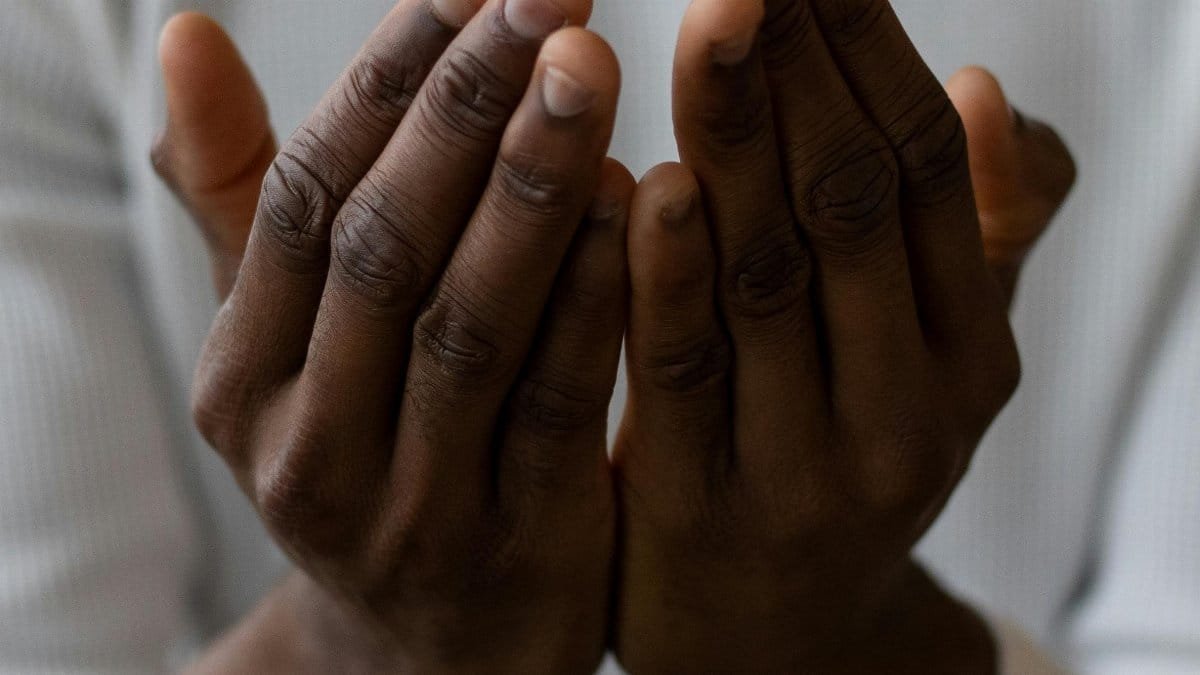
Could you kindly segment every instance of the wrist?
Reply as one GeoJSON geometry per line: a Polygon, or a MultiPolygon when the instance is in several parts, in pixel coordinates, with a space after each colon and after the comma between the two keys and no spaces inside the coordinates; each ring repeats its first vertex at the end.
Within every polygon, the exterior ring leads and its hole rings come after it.
{"type": "Polygon", "coordinates": [[[449,616],[443,626],[409,626],[397,640],[400,672],[440,674],[535,675],[592,675],[601,664],[605,652],[606,630],[604,615],[593,607],[556,607],[530,600],[527,613],[516,615],[506,612],[501,616],[491,615],[483,607],[471,617],[449,616]]]}
{"type": "MultiPolygon", "coordinates": [[[[895,584],[893,593],[859,643],[861,647],[860,667],[904,675],[908,673],[937,674],[969,674],[992,675],[998,671],[998,651],[992,631],[982,616],[971,607],[951,596],[916,563],[909,563],[895,584]]],[[[846,645],[856,651],[856,645],[846,645]]],[[[845,672],[860,672],[848,668],[845,672]]]]}
{"type": "MultiPolygon", "coordinates": [[[[895,580],[863,595],[849,589],[835,593],[787,592],[787,583],[768,579],[761,585],[743,582],[739,597],[663,595],[663,588],[641,598],[646,601],[624,605],[618,619],[616,653],[619,660],[630,675],[685,672],[788,672],[851,673],[873,672],[939,674],[995,674],[998,653],[989,627],[977,613],[942,590],[919,566],[909,562],[895,580]]],[[[689,589],[703,588],[694,584],[684,584],[689,589]]]]}
{"type": "Polygon", "coordinates": [[[368,612],[338,598],[299,572],[285,586],[292,597],[289,607],[303,626],[302,631],[310,648],[306,650],[306,662],[325,664],[319,672],[339,672],[368,675],[420,673],[424,675],[486,674],[490,675],[593,674],[603,658],[605,638],[603,617],[572,602],[558,606],[530,601],[518,616],[508,612],[496,616],[480,605],[468,617],[456,610],[447,612],[443,621],[430,620],[428,611],[417,614],[423,619],[382,622],[368,612]]]}
{"type": "Polygon", "coordinates": [[[377,634],[359,623],[326,592],[300,572],[295,572],[258,604],[254,611],[201,655],[186,671],[190,675],[242,672],[301,674],[337,672],[362,675],[397,671],[394,656],[377,634]]]}

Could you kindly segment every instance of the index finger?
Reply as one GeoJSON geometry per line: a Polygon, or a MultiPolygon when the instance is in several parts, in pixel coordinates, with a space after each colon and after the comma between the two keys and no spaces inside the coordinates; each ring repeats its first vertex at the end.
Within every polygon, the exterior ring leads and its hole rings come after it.
{"type": "MultiPolygon", "coordinates": [[[[261,403],[259,393],[297,373],[303,367],[327,271],[330,227],[336,213],[391,138],[433,64],[458,32],[458,26],[436,12],[430,0],[402,0],[381,22],[354,59],[304,123],[287,140],[267,171],[243,264],[234,289],[213,328],[197,375],[196,420],[210,440],[223,429],[224,412],[237,410],[236,419],[254,419],[247,411],[261,403]],[[236,392],[223,383],[237,383],[236,392]]],[[[458,4],[475,6],[483,0],[460,0],[458,4]]]]}

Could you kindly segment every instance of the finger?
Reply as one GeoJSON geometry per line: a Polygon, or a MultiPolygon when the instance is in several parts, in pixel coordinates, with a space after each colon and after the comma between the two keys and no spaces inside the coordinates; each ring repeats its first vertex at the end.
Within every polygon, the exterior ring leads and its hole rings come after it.
{"type": "Polygon", "coordinates": [[[197,375],[196,406],[198,422],[218,447],[223,445],[211,436],[224,428],[237,435],[263,398],[263,393],[296,374],[303,365],[327,270],[330,224],[347,196],[374,162],[403,117],[429,69],[457,33],[457,26],[446,24],[425,0],[403,0],[386,16],[311,115],[287,141],[267,172],[243,266],[233,291],[213,329],[197,375]]]}
{"type": "Polygon", "coordinates": [[[217,23],[201,13],[187,12],[173,16],[163,28],[159,45],[159,57],[166,91],[167,125],[152,149],[152,160],[156,170],[201,227],[210,248],[214,282],[221,300],[227,296],[241,264],[263,178],[277,148],[269,122],[266,103],[252,75],[232,41],[217,23]]]}
{"type": "Polygon", "coordinates": [[[1003,287],[1006,302],[1010,304],[1022,263],[1047,228],[1072,187],[1076,172],[1070,153],[1054,131],[1045,125],[1021,115],[1009,104],[999,83],[994,76],[982,68],[970,67],[961,70],[948,81],[946,89],[963,122],[966,132],[971,178],[977,204],[987,266],[1003,287]]]}
{"type": "Polygon", "coordinates": [[[791,0],[768,0],[762,39],[763,60],[772,86],[774,113],[789,176],[794,209],[814,257],[820,320],[824,326],[834,395],[849,411],[866,412],[873,403],[892,395],[897,382],[904,379],[924,350],[916,309],[898,206],[899,172],[886,140],[860,107],[830,55],[810,11],[810,3],[791,0]]]}
{"type": "Polygon", "coordinates": [[[346,200],[333,225],[329,275],[303,380],[304,390],[351,406],[365,419],[376,419],[379,439],[392,438],[412,336],[411,325],[455,247],[478,202],[510,119],[526,92],[544,36],[565,23],[585,21],[589,5],[586,0],[510,0],[488,4],[446,49],[412,103],[412,108],[370,170],[346,200]]]}
{"type": "Polygon", "coordinates": [[[778,457],[772,450],[795,434],[810,435],[824,417],[826,394],[809,288],[812,269],[809,253],[799,236],[784,181],[767,82],[758,54],[752,52],[764,10],[761,0],[695,0],[684,18],[675,65],[675,118],[681,157],[696,172],[712,222],[719,269],[718,301],[733,347],[739,448],[778,457]],[[786,420],[791,434],[780,434],[770,420],[786,420]]]}
{"type": "Polygon", "coordinates": [[[813,5],[830,48],[857,99],[884,134],[897,159],[904,188],[902,205],[915,289],[926,335],[937,348],[974,342],[977,328],[994,329],[997,321],[1006,321],[999,287],[986,269],[970,179],[966,137],[954,106],[912,44],[887,0],[813,0],[813,5]]]}
{"type": "Polygon", "coordinates": [[[610,48],[598,37],[580,28],[567,28],[547,39],[534,73],[534,82],[509,124],[484,195],[434,293],[417,320],[401,419],[396,470],[410,473],[418,467],[448,474],[427,477],[470,489],[470,479],[494,476],[490,448],[498,415],[530,347],[565,252],[593,196],[612,131],[619,85],[618,65],[610,48]]]}
{"type": "Polygon", "coordinates": [[[626,168],[612,159],[604,166],[592,205],[559,275],[537,339],[507,406],[500,472],[501,500],[521,500],[540,493],[576,498],[602,490],[608,500],[607,410],[612,396],[626,323],[628,277],[626,247],[626,228],[635,181],[626,168]]]}
{"type": "Polygon", "coordinates": [[[718,316],[715,285],[717,264],[696,177],[680,164],[664,164],[648,172],[635,193],[629,229],[629,255],[631,298],[627,346],[628,398],[614,460],[618,466],[637,465],[636,474],[657,476],[663,483],[655,487],[678,497],[665,503],[690,504],[707,503],[700,492],[732,467],[729,407],[731,384],[731,346],[718,316]]]}

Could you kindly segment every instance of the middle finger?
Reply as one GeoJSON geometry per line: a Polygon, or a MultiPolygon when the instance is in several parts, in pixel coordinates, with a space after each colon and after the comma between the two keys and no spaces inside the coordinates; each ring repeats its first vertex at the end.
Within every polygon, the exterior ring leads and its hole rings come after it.
{"type": "Polygon", "coordinates": [[[826,334],[835,407],[865,413],[883,403],[924,351],[899,208],[900,174],[887,140],[860,107],[831,56],[807,0],[767,0],[767,17],[762,35],[764,56],[791,189],[793,207],[814,255],[820,311],[826,334]]]}
{"type": "MultiPolygon", "coordinates": [[[[392,476],[424,483],[433,480],[459,493],[492,487],[479,482],[495,474],[494,440],[500,413],[534,340],[563,259],[597,187],[614,120],[620,78],[615,56],[600,37],[576,27],[557,32],[543,47],[532,86],[507,129],[487,187],[453,257],[416,322],[392,476]]],[[[429,494],[447,494],[446,488],[429,490],[429,494]]],[[[582,454],[576,461],[592,461],[582,454]]]]}
{"type": "Polygon", "coordinates": [[[810,255],[797,230],[784,180],[768,85],[760,57],[753,49],[763,13],[762,0],[695,0],[684,18],[675,66],[675,118],[681,155],[700,181],[711,218],[719,263],[718,301],[733,345],[733,398],[743,403],[736,407],[739,465],[771,471],[774,460],[795,454],[789,440],[797,435],[817,436],[826,416],[826,390],[809,287],[811,271],[810,255]]]}

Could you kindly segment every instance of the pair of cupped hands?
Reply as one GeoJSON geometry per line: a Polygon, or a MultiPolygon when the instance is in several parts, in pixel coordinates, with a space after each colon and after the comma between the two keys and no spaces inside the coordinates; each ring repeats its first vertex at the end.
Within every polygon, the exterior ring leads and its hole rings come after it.
{"type": "Polygon", "coordinates": [[[155,164],[209,239],[221,308],[198,367],[195,419],[299,569],[196,666],[200,671],[590,672],[610,648],[629,672],[986,672],[994,667],[994,644],[978,614],[949,597],[912,560],[911,549],[944,506],[983,433],[1019,382],[1019,361],[1006,312],[1021,260],[1050,220],[1074,181],[1070,156],[1051,130],[1014,113],[990,74],[967,68],[943,88],[922,61],[885,0],[693,0],[680,33],[674,73],[674,124],[682,162],[659,165],[638,182],[607,153],[620,88],[617,58],[601,38],[585,29],[589,0],[402,0],[384,19],[308,119],[278,150],[255,82],[221,28],[199,14],[180,14],[165,27],[161,49],[170,121],[155,150],[155,164]],[[628,402],[610,458],[605,422],[623,342],[627,348],[628,402]]]}

